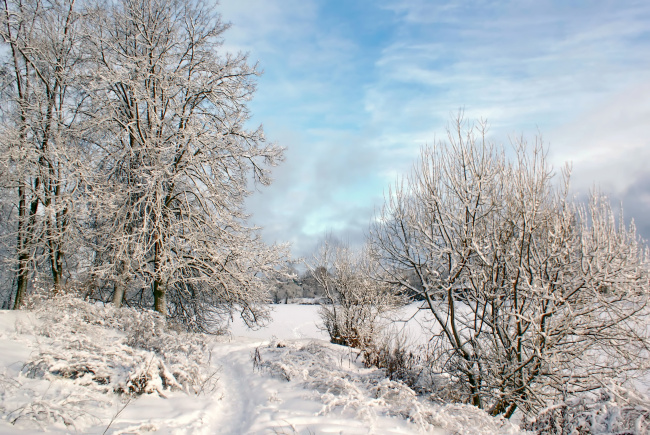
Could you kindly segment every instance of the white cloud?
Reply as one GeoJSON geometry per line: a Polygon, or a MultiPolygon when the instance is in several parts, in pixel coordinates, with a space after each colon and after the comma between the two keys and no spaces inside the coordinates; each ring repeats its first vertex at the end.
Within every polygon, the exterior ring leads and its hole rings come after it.
{"type": "Polygon", "coordinates": [[[226,48],[256,53],[276,53],[282,49],[282,45],[278,45],[277,41],[289,41],[305,37],[310,34],[313,27],[311,23],[317,19],[316,13],[315,2],[308,0],[221,0],[219,9],[225,21],[230,22],[232,26],[226,35],[226,48]]]}
{"type": "MultiPolygon", "coordinates": [[[[643,197],[645,163],[649,159],[650,71],[650,5],[645,2],[593,2],[588,5],[547,1],[500,2],[472,1],[429,2],[424,0],[386,1],[378,14],[375,2],[363,2],[373,22],[361,22],[367,15],[346,15],[348,4],[333,5],[322,0],[225,0],[221,8],[225,19],[233,22],[233,28],[225,35],[227,47],[251,51],[251,60],[259,59],[266,74],[261,78],[258,93],[251,106],[255,122],[264,122],[269,137],[288,147],[286,163],[276,170],[276,183],[248,201],[256,223],[263,225],[268,240],[291,240],[298,255],[307,255],[325,230],[347,233],[351,240],[359,240],[388,183],[408,170],[418,154],[420,146],[444,138],[447,121],[462,107],[467,119],[488,118],[494,140],[505,142],[513,135],[533,136],[542,131],[557,167],[566,159],[574,162],[573,185],[582,189],[598,183],[616,195],[643,197]]],[[[645,210],[639,203],[630,208],[645,210]]]]}

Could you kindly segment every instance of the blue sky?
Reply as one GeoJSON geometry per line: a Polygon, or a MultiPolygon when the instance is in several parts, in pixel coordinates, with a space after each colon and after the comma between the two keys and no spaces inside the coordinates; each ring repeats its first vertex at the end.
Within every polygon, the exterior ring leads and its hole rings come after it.
{"type": "Polygon", "coordinates": [[[650,29],[650,1],[513,1],[221,0],[220,9],[224,19],[233,24],[224,37],[226,50],[248,52],[264,72],[251,105],[251,126],[262,124],[269,139],[287,147],[285,162],[274,171],[275,184],[251,196],[247,205],[254,223],[263,226],[266,241],[291,241],[294,256],[306,256],[328,234],[354,245],[361,242],[374,210],[382,204],[383,192],[398,175],[406,173],[417,158],[420,146],[443,137],[448,120],[463,107],[467,119],[488,119],[492,141],[507,144],[510,137],[542,135],[549,148],[550,159],[557,168],[567,161],[573,162],[572,188],[579,195],[598,185],[617,203],[623,201],[627,218],[634,217],[640,233],[650,239],[650,29]]]}

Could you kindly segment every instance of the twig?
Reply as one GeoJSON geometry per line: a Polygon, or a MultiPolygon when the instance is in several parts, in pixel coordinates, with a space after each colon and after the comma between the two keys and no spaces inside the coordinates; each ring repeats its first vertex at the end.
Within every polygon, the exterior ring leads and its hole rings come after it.
{"type": "Polygon", "coordinates": [[[133,398],[133,396],[129,395],[128,398],[127,402],[123,405],[121,409],[119,409],[117,413],[113,416],[106,428],[102,434],[103,435],[105,435],[113,423],[116,419],[128,405],[129,405],[133,398]]]}

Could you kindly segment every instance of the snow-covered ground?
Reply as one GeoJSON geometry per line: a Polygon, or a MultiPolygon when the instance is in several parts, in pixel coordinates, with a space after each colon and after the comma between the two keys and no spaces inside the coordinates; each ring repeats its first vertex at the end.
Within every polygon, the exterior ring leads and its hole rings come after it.
{"type": "MultiPolygon", "coordinates": [[[[272,324],[260,330],[248,330],[238,321],[233,321],[231,337],[214,338],[157,332],[150,339],[142,335],[149,328],[159,328],[149,315],[134,318],[134,312],[83,306],[78,301],[47,309],[19,312],[0,311],[0,434],[41,433],[138,434],[152,432],[167,434],[328,434],[407,434],[411,433],[504,434],[521,433],[516,426],[507,421],[492,418],[472,407],[460,405],[438,405],[417,396],[403,384],[387,380],[381,370],[365,368],[353,350],[328,343],[326,334],[318,326],[318,305],[274,305],[272,324]],[[112,391],[132,391],[138,389],[146,393],[133,398],[112,391]]],[[[419,325],[411,321],[406,326],[417,342],[419,325]]],[[[401,314],[407,318],[417,310],[412,305],[401,314]]]]}

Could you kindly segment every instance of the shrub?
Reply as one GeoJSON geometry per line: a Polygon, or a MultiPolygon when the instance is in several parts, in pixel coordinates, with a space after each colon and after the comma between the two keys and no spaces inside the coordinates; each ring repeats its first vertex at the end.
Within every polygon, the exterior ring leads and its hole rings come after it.
{"type": "Polygon", "coordinates": [[[381,331],[380,316],[400,306],[403,302],[402,298],[395,294],[390,286],[372,277],[377,267],[372,255],[367,249],[357,254],[346,247],[334,247],[325,242],[311,264],[307,264],[313,277],[324,290],[324,301],[321,305],[320,314],[325,329],[328,333],[332,343],[363,349],[371,344],[373,340],[381,331]]]}

